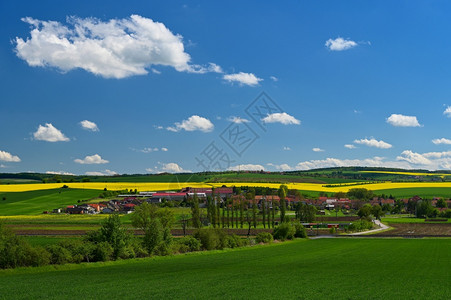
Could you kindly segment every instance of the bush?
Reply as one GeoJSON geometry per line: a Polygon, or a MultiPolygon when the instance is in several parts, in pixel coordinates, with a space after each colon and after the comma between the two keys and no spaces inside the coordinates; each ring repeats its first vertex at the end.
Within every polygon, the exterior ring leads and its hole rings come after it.
{"type": "Polygon", "coordinates": [[[239,247],[243,245],[242,240],[240,237],[234,234],[230,235],[226,235],[224,240],[225,242],[223,246],[223,248],[234,248],[239,247]]]}
{"type": "Polygon", "coordinates": [[[112,258],[113,252],[114,251],[112,246],[107,242],[102,242],[97,244],[96,243],[93,254],[94,261],[108,261],[112,258]]]}
{"type": "Polygon", "coordinates": [[[299,221],[294,223],[295,231],[294,237],[299,238],[307,238],[307,232],[304,226],[303,226],[299,221]]]}
{"type": "Polygon", "coordinates": [[[47,245],[46,249],[50,254],[50,260],[51,264],[63,264],[72,262],[72,256],[71,252],[67,249],[60,246],[60,245],[55,244],[53,245],[47,245]]]}
{"type": "Polygon", "coordinates": [[[274,238],[275,239],[283,241],[288,239],[289,240],[293,239],[294,238],[295,230],[294,225],[293,227],[291,223],[283,223],[276,227],[273,234],[274,238]]]}
{"type": "Polygon", "coordinates": [[[256,242],[259,243],[271,243],[273,240],[273,236],[268,232],[262,232],[258,234],[257,234],[256,238],[256,242]]]}
{"type": "Polygon", "coordinates": [[[216,229],[207,228],[203,229],[199,229],[193,236],[199,240],[200,240],[202,249],[205,250],[223,249],[225,246],[225,235],[226,235],[224,231],[220,229],[216,229]]]}
{"type": "Polygon", "coordinates": [[[179,246],[179,251],[182,253],[188,252],[199,251],[201,248],[201,243],[199,240],[192,236],[182,237],[178,242],[179,246]]]}
{"type": "Polygon", "coordinates": [[[349,226],[349,230],[352,231],[357,232],[367,230],[369,230],[373,228],[373,223],[370,221],[363,219],[362,219],[353,223],[349,226]]]}

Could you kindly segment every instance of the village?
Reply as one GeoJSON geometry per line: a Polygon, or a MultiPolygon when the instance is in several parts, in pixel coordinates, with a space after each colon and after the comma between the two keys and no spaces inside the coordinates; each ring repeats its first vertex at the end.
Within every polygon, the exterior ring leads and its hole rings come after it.
{"type": "MultiPolygon", "coordinates": [[[[204,209],[207,205],[207,199],[214,199],[216,205],[222,207],[236,205],[241,201],[246,201],[246,208],[250,208],[255,204],[260,210],[264,204],[270,210],[274,204],[276,210],[279,210],[280,204],[280,197],[273,192],[271,195],[252,195],[251,200],[243,192],[232,187],[223,187],[214,189],[210,188],[198,188],[186,187],[178,191],[159,191],[151,192],[147,191],[125,194],[120,194],[110,200],[93,203],[88,203],[76,204],[61,208],[54,209],[51,213],[82,214],[108,214],[117,213],[128,214],[133,212],[135,207],[145,202],[165,207],[182,207],[189,206],[190,199],[196,196],[199,200],[199,207],[204,209]]],[[[299,203],[316,207],[316,215],[326,215],[325,211],[340,211],[346,215],[355,215],[358,210],[365,204],[369,204],[373,207],[379,205],[384,212],[403,213],[407,213],[414,214],[417,201],[423,200],[420,196],[415,196],[408,198],[395,199],[376,196],[371,199],[355,199],[321,196],[317,198],[306,198],[299,195],[288,194],[285,198],[285,204],[288,210],[294,210],[295,206],[299,203]]],[[[439,212],[444,211],[451,206],[451,200],[445,200],[441,198],[433,198],[431,203],[439,212]],[[436,205],[440,201],[446,205],[436,205]]]]}

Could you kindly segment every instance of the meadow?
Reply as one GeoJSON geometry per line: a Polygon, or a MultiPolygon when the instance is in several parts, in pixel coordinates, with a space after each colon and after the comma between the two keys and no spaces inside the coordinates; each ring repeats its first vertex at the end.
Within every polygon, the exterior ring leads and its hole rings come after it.
{"type": "Polygon", "coordinates": [[[336,239],[298,240],[290,242],[220,251],[203,252],[172,256],[102,263],[40,267],[0,271],[0,298],[33,299],[41,298],[50,299],[72,298],[85,299],[109,299],[114,298],[137,299],[271,299],[427,299],[448,299],[451,291],[449,285],[451,252],[445,250],[451,248],[451,239],[368,239],[336,239]]]}
{"type": "MultiPolygon", "coordinates": [[[[78,200],[87,200],[93,198],[98,197],[100,193],[99,190],[87,189],[72,189],[54,188],[56,189],[37,190],[22,192],[0,192],[0,216],[28,215],[41,214],[45,211],[50,211],[55,208],[61,208],[70,205],[77,204],[78,200]]],[[[13,185],[19,187],[22,185],[13,185]]]]}

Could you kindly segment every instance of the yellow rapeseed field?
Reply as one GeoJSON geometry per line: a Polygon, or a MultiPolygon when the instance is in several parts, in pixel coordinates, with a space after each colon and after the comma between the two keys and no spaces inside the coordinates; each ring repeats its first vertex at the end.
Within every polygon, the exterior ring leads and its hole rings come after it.
{"type": "MultiPolygon", "coordinates": [[[[102,190],[106,188],[110,190],[137,189],[139,191],[152,191],[177,190],[188,186],[200,188],[211,187],[221,187],[222,185],[231,186],[264,186],[272,188],[277,188],[281,185],[277,183],[198,183],[191,182],[187,183],[144,183],[122,182],[101,183],[99,182],[89,182],[85,183],[64,183],[66,185],[71,188],[82,189],[91,189],[102,190]]],[[[400,183],[394,182],[384,182],[382,183],[354,184],[346,183],[341,186],[337,185],[329,186],[320,184],[308,183],[290,183],[286,184],[289,189],[294,189],[310,191],[339,192],[346,192],[352,188],[364,188],[372,190],[394,189],[403,188],[451,188],[451,182],[404,182],[400,183]]],[[[38,190],[61,188],[63,184],[61,183],[48,183],[46,184],[22,184],[0,185],[0,192],[18,192],[38,190]]]]}

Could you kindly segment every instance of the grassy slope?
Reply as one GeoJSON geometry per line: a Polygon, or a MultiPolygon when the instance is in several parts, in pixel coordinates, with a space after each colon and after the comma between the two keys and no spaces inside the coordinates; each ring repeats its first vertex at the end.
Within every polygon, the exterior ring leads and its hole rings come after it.
{"type": "Polygon", "coordinates": [[[0,271],[0,295],[18,299],[42,298],[51,299],[69,298],[80,299],[84,298],[101,299],[121,298],[136,299],[215,299],[283,299],[288,298],[313,299],[448,299],[450,292],[449,284],[451,253],[451,239],[401,240],[397,239],[324,239],[322,240],[298,241],[276,245],[225,251],[117,262],[102,264],[60,266],[57,271],[51,267],[0,271]]]}
{"type": "Polygon", "coordinates": [[[77,201],[96,197],[101,193],[97,190],[65,189],[51,189],[49,190],[41,190],[26,192],[6,192],[0,193],[0,216],[25,215],[33,215],[40,214],[44,211],[50,211],[55,208],[66,207],[64,206],[77,204],[77,201]],[[2,200],[4,196],[7,200],[2,200]]]}
{"type": "Polygon", "coordinates": [[[420,188],[406,188],[390,189],[378,190],[374,192],[379,195],[383,194],[388,195],[392,195],[397,198],[409,198],[415,195],[425,198],[431,199],[434,197],[438,197],[451,198],[451,188],[447,187],[439,188],[441,187],[432,187],[434,188],[428,187],[424,188],[418,187],[420,188]]]}

